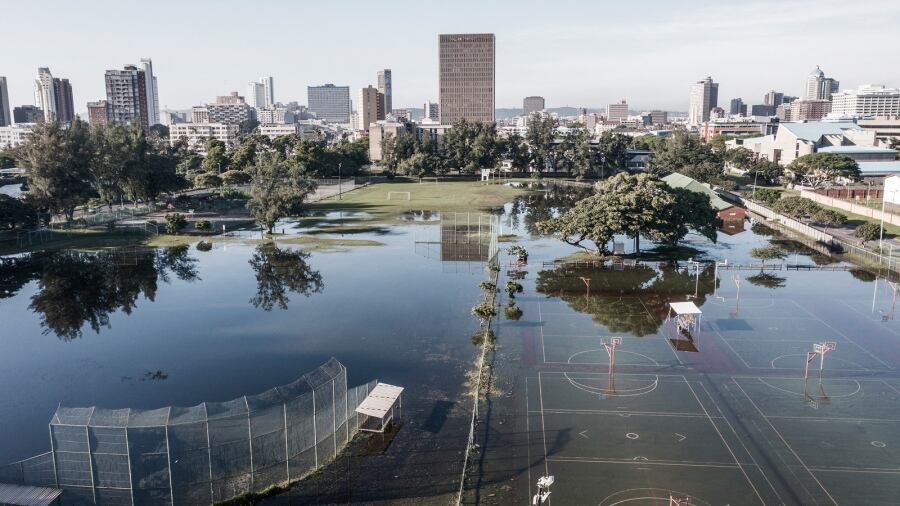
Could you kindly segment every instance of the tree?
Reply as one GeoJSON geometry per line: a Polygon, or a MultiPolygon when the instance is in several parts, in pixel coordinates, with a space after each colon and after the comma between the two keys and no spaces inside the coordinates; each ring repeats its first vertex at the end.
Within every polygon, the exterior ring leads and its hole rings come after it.
{"type": "Polygon", "coordinates": [[[513,170],[523,172],[528,170],[530,161],[530,155],[528,151],[528,147],[523,137],[514,131],[503,141],[504,155],[509,161],[513,170]]]}
{"type": "Polygon", "coordinates": [[[817,223],[829,227],[836,227],[843,226],[847,221],[847,216],[836,211],[829,209],[820,208],[812,214],[812,220],[817,223]]]}
{"type": "Polygon", "coordinates": [[[721,154],[717,153],[709,145],[701,143],[699,137],[680,130],[660,144],[654,152],[648,167],[651,173],[658,174],[673,172],[678,172],[699,181],[707,183],[718,184],[724,179],[724,162],[721,154]]]}
{"type": "Polygon", "coordinates": [[[751,249],[750,256],[761,261],[761,273],[764,270],[766,261],[778,259],[783,259],[786,257],[786,253],[776,246],[772,245],[768,246],[751,249]]]}
{"type": "Polygon", "coordinates": [[[213,172],[204,172],[194,177],[194,188],[217,188],[221,186],[223,181],[220,176],[213,172]]]}
{"type": "Polygon", "coordinates": [[[753,195],[755,199],[760,201],[770,206],[776,204],[781,197],[783,191],[774,189],[766,188],[758,188],[753,191],[753,195]]]}
{"type": "Polygon", "coordinates": [[[250,174],[242,170],[229,170],[221,174],[221,179],[222,183],[230,186],[246,184],[250,182],[251,178],[250,174]]]}
{"type": "Polygon", "coordinates": [[[397,172],[399,166],[401,162],[411,157],[417,151],[417,145],[413,136],[409,135],[386,135],[382,144],[382,156],[381,165],[391,172],[397,172]]]}
{"type": "Polygon", "coordinates": [[[319,293],[324,289],[324,285],[321,274],[309,266],[308,261],[310,254],[302,251],[282,249],[272,242],[268,242],[258,246],[249,263],[255,274],[257,282],[257,293],[250,301],[252,305],[270,312],[276,305],[284,310],[288,308],[288,292],[293,292],[308,297],[314,293],[319,293]]]}
{"type": "Polygon", "coordinates": [[[225,143],[213,138],[207,140],[205,157],[203,158],[202,167],[206,172],[220,173],[227,168],[229,159],[227,155],[225,143]]]}
{"type": "Polygon", "coordinates": [[[95,194],[91,166],[94,151],[88,124],[76,118],[69,128],[63,128],[54,122],[38,123],[34,128],[25,143],[17,148],[15,152],[17,159],[27,170],[29,194],[37,202],[51,211],[64,213],[67,221],[72,221],[76,207],[84,203],[95,194]]]}
{"type": "Polygon", "coordinates": [[[857,162],[848,156],[832,153],[814,153],[798,157],[787,166],[786,171],[795,181],[799,181],[814,187],[819,186],[827,182],[834,182],[840,179],[847,179],[854,181],[860,178],[860,170],[857,162]]]}
{"type": "Polygon", "coordinates": [[[556,129],[559,123],[554,118],[537,113],[533,113],[527,120],[527,132],[525,138],[530,149],[531,155],[531,166],[539,172],[543,172],[549,167],[554,168],[552,164],[554,147],[554,143],[556,139],[556,129]]]}
{"type": "Polygon", "coordinates": [[[590,133],[583,129],[579,129],[569,133],[571,140],[571,161],[569,171],[579,179],[586,177],[591,177],[596,174],[595,161],[595,156],[592,150],[590,133]]]}
{"type": "Polygon", "coordinates": [[[258,224],[265,227],[269,233],[273,233],[275,221],[293,213],[316,187],[316,181],[311,179],[301,167],[293,166],[273,151],[259,156],[257,163],[252,169],[250,197],[247,203],[248,208],[258,224]]]}
{"type": "Polygon", "coordinates": [[[775,185],[779,183],[784,174],[784,168],[776,162],[764,159],[754,160],[750,168],[758,184],[771,185],[775,185]]]}
{"type": "Polygon", "coordinates": [[[0,230],[22,228],[34,228],[38,223],[38,213],[34,206],[26,202],[4,194],[0,194],[0,230]]]}
{"type": "Polygon", "coordinates": [[[673,188],[674,200],[668,211],[659,213],[657,218],[652,221],[646,233],[649,238],[668,246],[674,246],[693,229],[714,243],[717,239],[717,229],[719,222],[716,211],[712,206],[708,195],[683,188],[673,188]]]}
{"type": "Polygon", "coordinates": [[[879,224],[872,222],[866,222],[856,227],[853,232],[855,236],[861,239],[864,243],[879,238],[881,234],[881,228],[879,224]]]}
{"type": "Polygon", "coordinates": [[[800,219],[814,214],[822,208],[812,200],[797,196],[791,196],[778,199],[772,207],[776,211],[794,218],[800,219]]]}
{"type": "Polygon", "coordinates": [[[0,150],[0,169],[5,169],[14,168],[16,164],[15,157],[10,153],[5,152],[0,150]]]}
{"type": "Polygon", "coordinates": [[[165,217],[166,224],[165,227],[166,233],[172,235],[176,235],[187,226],[187,219],[180,213],[167,213],[165,217]]]}
{"type": "Polygon", "coordinates": [[[760,273],[752,276],[749,276],[745,279],[752,284],[758,286],[771,289],[781,288],[786,286],[786,278],[781,277],[770,273],[764,273],[760,273]]]}
{"type": "Polygon", "coordinates": [[[401,161],[398,165],[396,171],[399,174],[413,176],[421,176],[426,173],[425,169],[426,157],[422,152],[417,151],[410,156],[401,161]]]}
{"type": "Polygon", "coordinates": [[[600,172],[600,177],[604,177],[615,174],[619,170],[625,168],[626,164],[629,141],[626,136],[606,131],[601,134],[598,140],[597,151],[597,155],[600,172]]]}
{"type": "Polygon", "coordinates": [[[756,155],[751,151],[743,147],[737,147],[737,148],[725,151],[724,156],[725,161],[735,168],[742,171],[750,171],[756,159],[756,155]]]}

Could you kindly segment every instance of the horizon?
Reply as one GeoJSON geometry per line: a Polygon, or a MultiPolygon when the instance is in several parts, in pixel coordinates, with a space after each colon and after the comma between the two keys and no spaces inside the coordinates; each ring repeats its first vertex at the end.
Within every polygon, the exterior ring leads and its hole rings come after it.
{"type": "Polygon", "coordinates": [[[496,37],[496,109],[520,108],[524,96],[544,96],[548,107],[602,108],[625,98],[631,110],[687,111],[690,84],[709,75],[719,84],[719,107],[738,97],[748,104],[762,103],[762,96],[771,89],[799,97],[805,77],[817,64],[845,90],[865,84],[900,85],[900,66],[884,64],[876,52],[860,52],[854,38],[863,37],[872,47],[890,47],[891,22],[900,15],[900,4],[883,0],[856,3],[852,8],[880,14],[876,16],[851,16],[845,3],[832,0],[792,2],[786,5],[768,0],[747,5],[723,5],[705,0],[686,7],[649,0],[645,7],[582,5],[566,0],[558,8],[581,11],[578,22],[546,21],[542,4],[531,1],[507,5],[479,5],[469,1],[454,3],[455,8],[403,1],[364,16],[355,15],[372,6],[354,0],[337,7],[322,5],[297,5],[275,1],[254,5],[260,16],[248,16],[242,4],[233,1],[180,4],[165,0],[150,12],[136,5],[116,5],[117,19],[140,18],[148,34],[134,38],[135,26],[97,20],[112,3],[100,0],[70,5],[62,2],[18,2],[8,9],[7,40],[33,39],[34,19],[40,19],[52,41],[69,43],[24,44],[5,55],[0,74],[7,78],[11,108],[33,103],[33,83],[38,67],[49,67],[54,76],[71,80],[76,112],[84,115],[87,102],[105,98],[104,72],[151,57],[159,81],[159,109],[184,110],[235,91],[246,97],[247,83],[263,76],[273,76],[276,102],[307,104],[306,87],[328,83],[350,86],[354,106],[359,89],[376,82],[376,71],[387,68],[393,71],[394,108],[421,108],[424,101],[437,101],[437,45],[439,33],[494,33],[496,37]],[[99,37],[84,37],[92,25],[106,31],[99,37]],[[483,14],[473,18],[473,8],[483,14]]]}

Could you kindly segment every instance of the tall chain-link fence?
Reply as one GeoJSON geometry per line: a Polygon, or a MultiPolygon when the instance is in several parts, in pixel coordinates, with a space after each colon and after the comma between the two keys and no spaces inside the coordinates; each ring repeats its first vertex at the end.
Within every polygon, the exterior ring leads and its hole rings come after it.
{"type": "Polygon", "coordinates": [[[50,422],[51,452],[0,468],[0,481],[29,485],[58,487],[64,490],[63,504],[129,505],[183,505],[210,504],[301,478],[331,461],[358,430],[361,421],[355,411],[376,382],[347,389],[346,367],[333,359],[292,383],[252,396],[246,396],[225,402],[207,402],[189,408],[169,407],[152,410],[59,407],[50,422]]]}

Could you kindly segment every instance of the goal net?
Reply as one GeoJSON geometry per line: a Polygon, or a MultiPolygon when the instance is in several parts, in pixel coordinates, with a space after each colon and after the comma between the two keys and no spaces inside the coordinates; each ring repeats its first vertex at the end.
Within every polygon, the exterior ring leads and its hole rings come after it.
{"type": "Polygon", "coordinates": [[[411,192],[404,192],[392,191],[387,193],[387,200],[397,199],[398,198],[402,199],[404,195],[406,200],[411,200],[411,192]]]}

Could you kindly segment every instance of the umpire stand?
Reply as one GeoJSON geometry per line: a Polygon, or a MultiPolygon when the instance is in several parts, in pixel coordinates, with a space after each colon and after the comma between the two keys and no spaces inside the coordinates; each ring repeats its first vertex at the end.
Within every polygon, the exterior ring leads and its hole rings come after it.
{"type": "Polygon", "coordinates": [[[393,419],[396,408],[398,416],[402,415],[402,387],[382,383],[378,383],[354,411],[365,416],[359,427],[360,431],[383,433],[393,419]]]}

